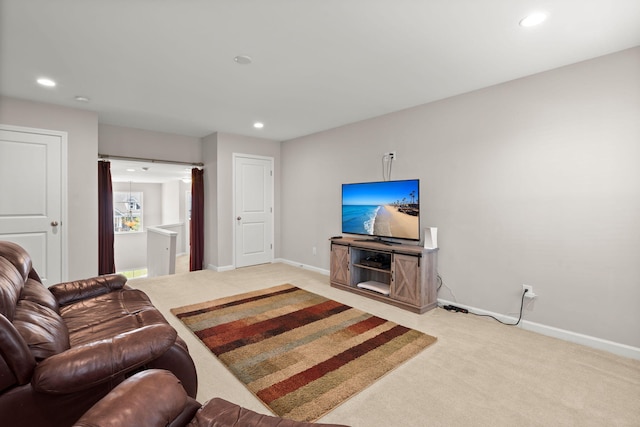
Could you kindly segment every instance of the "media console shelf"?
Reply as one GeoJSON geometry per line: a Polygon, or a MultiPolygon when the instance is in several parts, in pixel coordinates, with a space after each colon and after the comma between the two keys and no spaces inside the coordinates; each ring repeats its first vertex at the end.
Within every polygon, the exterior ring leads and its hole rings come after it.
{"type": "Polygon", "coordinates": [[[425,249],[419,246],[400,244],[387,245],[373,241],[365,241],[349,238],[331,239],[330,274],[330,286],[369,297],[381,301],[421,314],[437,306],[437,291],[436,287],[437,269],[437,249],[425,249]]]}

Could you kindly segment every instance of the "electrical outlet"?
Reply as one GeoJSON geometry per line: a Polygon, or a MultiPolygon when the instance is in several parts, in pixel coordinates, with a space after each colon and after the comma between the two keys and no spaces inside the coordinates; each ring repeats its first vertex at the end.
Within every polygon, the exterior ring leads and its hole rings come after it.
{"type": "Polygon", "coordinates": [[[396,153],[395,151],[391,151],[384,154],[388,159],[392,160],[396,160],[397,158],[396,153]]]}
{"type": "Polygon", "coordinates": [[[312,253],[314,256],[317,255],[317,249],[314,245],[314,247],[312,247],[312,253]]]}
{"type": "Polygon", "coordinates": [[[533,292],[533,288],[532,286],[523,284],[522,287],[523,292],[525,292],[526,290],[525,297],[530,298],[535,298],[537,295],[533,292]]]}

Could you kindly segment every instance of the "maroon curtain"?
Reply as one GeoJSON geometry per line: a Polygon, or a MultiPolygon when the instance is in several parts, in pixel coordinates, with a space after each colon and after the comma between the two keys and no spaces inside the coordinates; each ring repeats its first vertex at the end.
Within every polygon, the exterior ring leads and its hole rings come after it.
{"type": "Polygon", "coordinates": [[[98,215],[99,227],[98,233],[99,243],[99,268],[98,273],[99,275],[115,273],[114,248],[113,200],[113,196],[110,166],[110,162],[106,161],[98,161],[98,203],[99,211],[98,215]]]}
{"type": "Polygon", "coordinates": [[[191,215],[190,238],[190,271],[203,270],[204,238],[204,190],[203,169],[192,168],[192,204],[191,215]]]}

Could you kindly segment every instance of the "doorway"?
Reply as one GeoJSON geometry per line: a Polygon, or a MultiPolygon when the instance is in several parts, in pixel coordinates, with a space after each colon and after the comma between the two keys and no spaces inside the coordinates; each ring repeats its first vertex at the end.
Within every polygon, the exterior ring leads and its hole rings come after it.
{"type": "Polygon", "coordinates": [[[148,227],[159,228],[178,233],[176,239],[176,260],[175,273],[188,271],[189,245],[188,241],[189,229],[189,214],[191,182],[191,169],[190,165],[140,161],[110,158],[114,200],[114,216],[140,216],[140,220],[136,221],[133,227],[117,227],[122,221],[113,220],[116,226],[114,240],[114,254],[116,271],[130,278],[147,277],[148,259],[148,227]],[[115,202],[119,198],[128,202],[135,202],[134,209],[129,212],[130,205],[115,202]],[[135,224],[141,224],[138,228],[135,224]]]}
{"type": "Polygon", "coordinates": [[[23,247],[31,255],[33,268],[38,272],[43,283],[47,286],[64,281],[67,277],[66,242],[66,219],[67,133],[62,132],[1,125],[0,130],[0,216],[0,240],[12,241],[23,247]]]}
{"type": "Polygon", "coordinates": [[[236,268],[272,262],[273,258],[274,223],[273,202],[274,197],[273,158],[240,154],[234,153],[234,224],[235,264],[236,268]]]}

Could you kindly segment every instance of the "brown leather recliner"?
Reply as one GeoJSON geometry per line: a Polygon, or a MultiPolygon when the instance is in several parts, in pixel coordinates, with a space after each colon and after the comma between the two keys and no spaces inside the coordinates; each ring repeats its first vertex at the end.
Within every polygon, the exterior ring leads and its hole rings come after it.
{"type": "Polygon", "coordinates": [[[27,252],[15,243],[0,241],[0,424],[10,426],[69,426],[79,419],[81,415],[125,379],[144,369],[157,368],[170,370],[179,378],[188,396],[196,397],[197,379],[195,367],[185,344],[144,293],[126,286],[126,277],[119,275],[110,275],[54,285],[48,288],[42,284],[27,252]]]}
{"type": "Polygon", "coordinates": [[[118,427],[123,426],[170,427],[347,427],[342,425],[299,422],[272,416],[263,415],[244,408],[220,398],[214,398],[201,406],[198,402],[186,395],[178,379],[166,370],[148,370],[135,375],[119,385],[85,414],[73,427],[118,427]]]}

